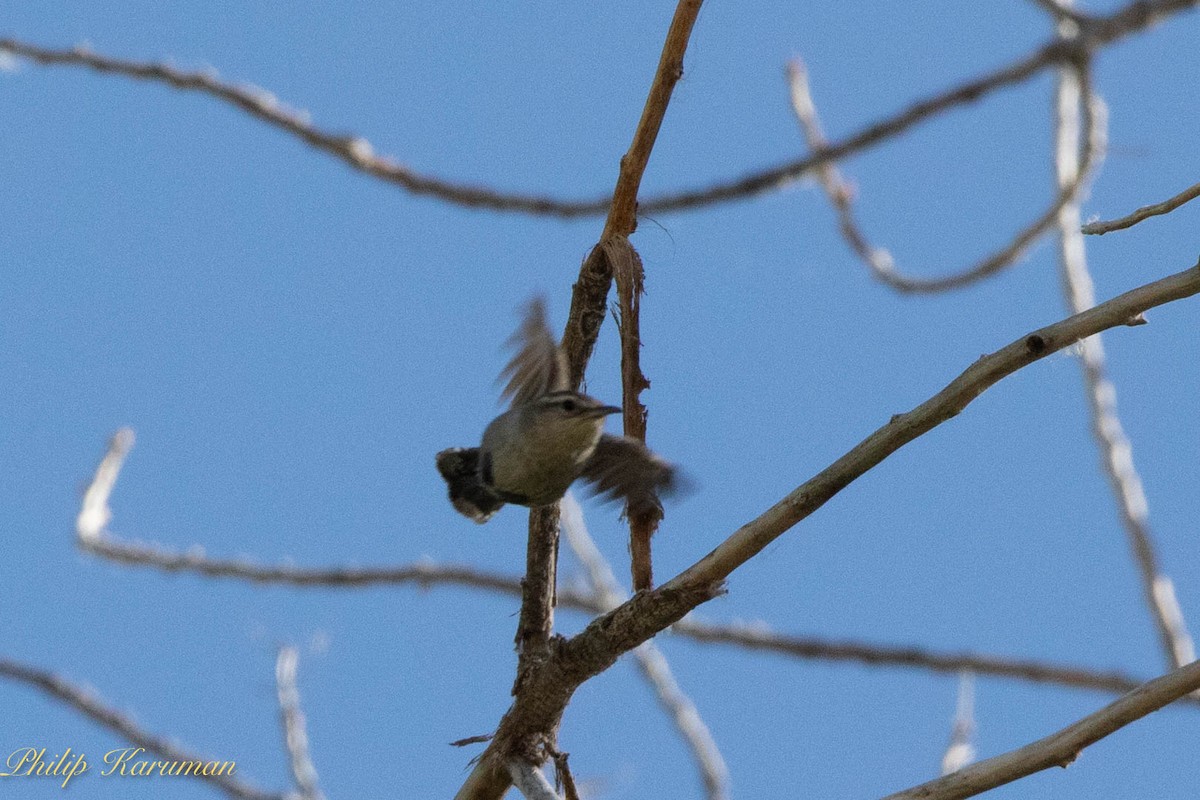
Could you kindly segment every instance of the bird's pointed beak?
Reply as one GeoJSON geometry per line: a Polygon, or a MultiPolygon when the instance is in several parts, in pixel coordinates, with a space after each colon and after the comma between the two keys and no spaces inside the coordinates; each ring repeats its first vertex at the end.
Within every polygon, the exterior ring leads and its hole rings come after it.
{"type": "Polygon", "coordinates": [[[624,410],[620,407],[614,406],[601,406],[593,410],[593,413],[598,417],[621,413],[624,410]]]}

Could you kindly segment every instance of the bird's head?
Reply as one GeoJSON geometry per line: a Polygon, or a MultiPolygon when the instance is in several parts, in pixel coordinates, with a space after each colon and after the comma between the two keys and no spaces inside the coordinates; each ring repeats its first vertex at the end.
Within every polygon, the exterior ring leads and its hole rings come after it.
{"type": "Polygon", "coordinates": [[[573,450],[590,451],[595,444],[603,427],[603,421],[606,416],[621,412],[621,407],[607,405],[590,396],[571,391],[555,391],[538,398],[532,405],[532,430],[536,430],[539,436],[543,436],[573,450]]]}

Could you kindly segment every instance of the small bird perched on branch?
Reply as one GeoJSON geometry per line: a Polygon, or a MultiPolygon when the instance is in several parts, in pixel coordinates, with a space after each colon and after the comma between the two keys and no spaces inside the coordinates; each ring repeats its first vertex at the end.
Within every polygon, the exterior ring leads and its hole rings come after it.
{"type": "Polygon", "coordinates": [[[533,507],[557,502],[577,478],[589,483],[594,492],[611,500],[624,500],[631,515],[662,507],[659,498],[680,489],[679,471],[633,438],[603,434],[604,417],[622,410],[569,388],[566,358],[547,326],[544,300],[540,296],[531,301],[520,326],[508,343],[518,350],[500,376],[509,379],[501,397],[513,399],[510,408],[487,425],[479,448],[450,448],[436,454],[437,468],[448,485],[450,501],[459,512],[478,523],[485,523],[506,503],[533,507]]]}

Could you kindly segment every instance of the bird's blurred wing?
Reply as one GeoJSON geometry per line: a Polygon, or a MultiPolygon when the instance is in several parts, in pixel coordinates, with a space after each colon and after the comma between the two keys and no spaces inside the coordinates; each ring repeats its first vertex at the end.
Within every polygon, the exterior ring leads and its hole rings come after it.
{"type": "Polygon", "coordinates": [[[687,482],[676,467],[654,454],[641,442],[628,437],[604,434],[600,439],[595,450],[584,466],[581,477],[596,494],[608,500],[625,500],[629,514],[634,515],[661,509],[660,498],[683,492],[687,489],[687,482]]]}
{"type": "Polygon", "coordinates": [[[515,407],[533,401],[549,392],[567,389],[567,367],[565,357],[547,326],[544,297],[534,297],[528,306],[521,325],[508,341],[517,351],[500,376],[500,380],[508,380],[501,394],[502,398],[511,398],[511,405],[515,407]]]}

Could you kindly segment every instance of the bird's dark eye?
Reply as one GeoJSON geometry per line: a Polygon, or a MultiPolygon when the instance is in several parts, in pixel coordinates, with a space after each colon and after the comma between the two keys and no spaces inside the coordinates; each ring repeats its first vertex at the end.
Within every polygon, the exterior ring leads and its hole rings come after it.
{"type": "Polygon", "coordinates": [[[571,399],[567,399],[562,402],[561,406],[564,411],[571,412],[575,411],[578,407],[576,402],[571,399]]]}

